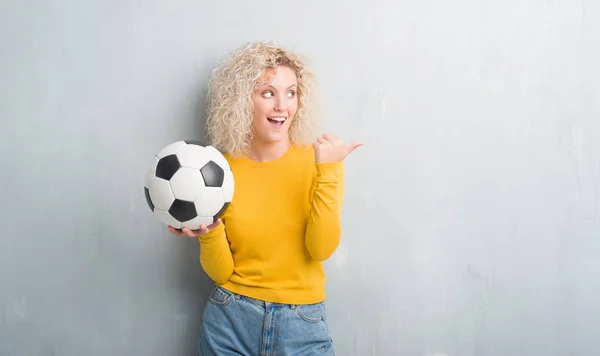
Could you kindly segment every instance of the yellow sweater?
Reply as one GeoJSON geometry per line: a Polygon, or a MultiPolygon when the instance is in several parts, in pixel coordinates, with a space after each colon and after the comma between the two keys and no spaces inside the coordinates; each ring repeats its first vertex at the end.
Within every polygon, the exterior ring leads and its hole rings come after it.
{"type": "Polygon", "coordinates": [[[207,275],[218,284],[235,293],[267,301],[290,304],[304,304],[325,301],[325,276],[322,264],[338,247],[341,233],[340,217],[343,197],[343,163],[316,163],[312,146],[303,147],[293,146],[281,158],[267,162],[256,162],[244,157],[233,157],[225,155],[231,166],[235,182],[235,189],[232,202],[222,218],[223,223],[207,234],[200,236],[200,262],[207,275]]]}

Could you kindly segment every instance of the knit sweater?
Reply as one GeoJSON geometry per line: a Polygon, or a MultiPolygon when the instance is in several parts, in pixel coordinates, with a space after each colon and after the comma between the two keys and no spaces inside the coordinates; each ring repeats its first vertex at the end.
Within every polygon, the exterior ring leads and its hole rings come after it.
{"type": "Polygon", "coordinates": [[[289,304],[308,304],[325,300],[325,275],[322,262],[331,256],[338,246],[341,234],[341,224],[340,219],[343,196],[344,171],[342,162],[316,163],[313,146],[303,147],[294,145],[281,157],[272,161],[258,162],[245,157],[235,157],[225,154],[232,170],[235,182],[235,189],[232,201],[222,217],[222,223],[207,234],[199,236],[201,266],[215,283],[235,293],[266,301],[289,304]]]}

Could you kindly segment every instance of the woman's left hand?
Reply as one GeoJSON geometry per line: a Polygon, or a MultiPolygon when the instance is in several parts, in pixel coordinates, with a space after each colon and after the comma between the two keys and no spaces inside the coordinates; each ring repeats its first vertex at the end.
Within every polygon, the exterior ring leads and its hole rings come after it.
{"type": "Polygon", "coordinates": [[[315,152],[315,159],[317,163],[340,162],[348,155],[358,147],[362,146],[363,142],[355,142],[349,145],[345,145],[343,141],[338,137],[334,135],[325,133],[322,137],[317,138],[313,145],[315,152]]]}

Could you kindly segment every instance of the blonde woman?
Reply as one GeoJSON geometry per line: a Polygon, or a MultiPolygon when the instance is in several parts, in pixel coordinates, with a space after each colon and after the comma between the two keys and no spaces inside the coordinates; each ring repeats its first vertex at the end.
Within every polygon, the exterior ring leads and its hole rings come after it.
{"type": "Polygon", "coordinates": [[[168,229],[175,235],[199,238],[200,262],[207,275],[215,282],[203,315],[198,348],[198,355],[334,355],[333,346],[326,322],[325,303],[325,276],[322,264],[337,249],[341,233],[340,218],[343,196],[343,159],[362,143],[345,144],[336,136],[327,133],[314,139],[313,132],[318,119],[314,104],[313,75],[297,55],[276,46],[259,42],[247,44],[233,52],[213,73],[209,87],[209,104],[207,128],[212,145],[224,153],[231,166],[235,179],[235,192],[232,202],[220,221],[195,231],[168,229]]]}

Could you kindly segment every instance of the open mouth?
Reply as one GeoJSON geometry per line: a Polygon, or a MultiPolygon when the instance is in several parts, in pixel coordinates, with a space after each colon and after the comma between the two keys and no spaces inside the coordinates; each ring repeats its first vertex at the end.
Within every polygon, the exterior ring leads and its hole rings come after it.
{"type": "Polygon", "coordinates": [[[271,125],[272,125],[276,127],[280,127],[283,125],[287,118],[285,117],[269,117],[267,118],[271,125]]]}

